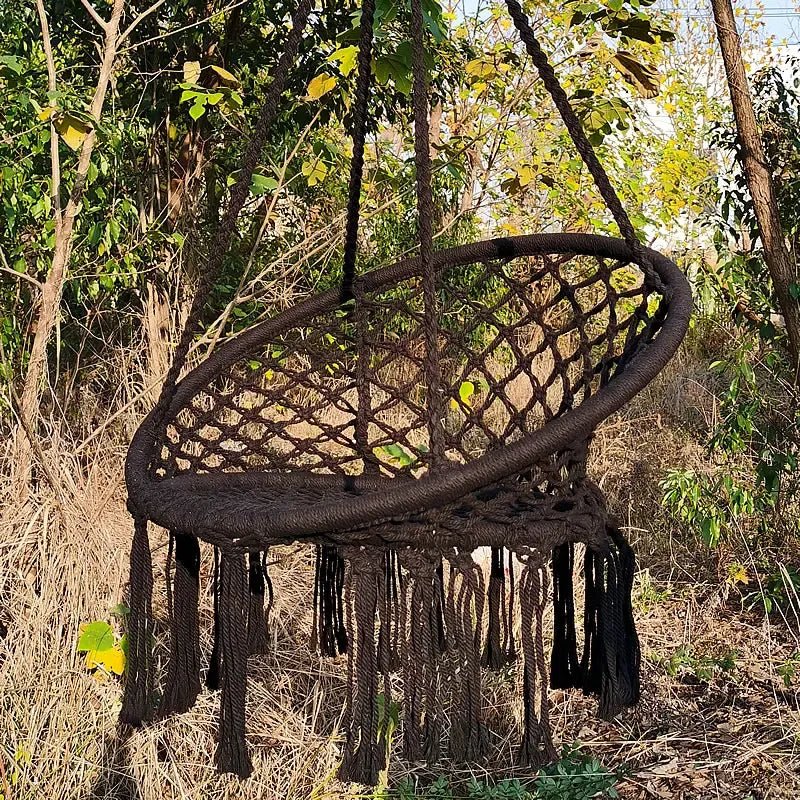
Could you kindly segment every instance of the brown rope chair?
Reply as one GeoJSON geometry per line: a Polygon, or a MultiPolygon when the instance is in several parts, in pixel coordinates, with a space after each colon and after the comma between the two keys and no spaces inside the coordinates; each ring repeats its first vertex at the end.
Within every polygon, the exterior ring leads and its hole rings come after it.
{"type": "Polygon", "coordinates": [[[324,655],[347,653],[348,684],[342,778],[370,784],[386,764],[385,725],[378,704],[390,702],[395,672],[401,673],[403,738],[408,759],[436,759],[446,739],[453,760],[480,760],[490,744],[481,697],[482,667],[499,668],[521,655],[524,716],[520,760],[533,765],[554,757],[548,721],[548,686],[598,694],[600,715],[611,718],[639,697],[639,648],[631,609],[634,556],[586,473],[587,448],[594,429],[658,375],[684,337],[691,309],[689,286],[673,262],[641,245],[517,1],[507,0],[512,19],[624,238],[577,234],[532,235],[490,240],[433,252],[427,90],[421,0],[411,0],[419,252],[415,258],[357,276],[355,266],[375,0],[364,0],[353,127],[354,141],[342,288],[314,296],[231,339],[179,381],[197,322],[226,251],[313,2],[301,0],[239,177],[207,258],[207,266],[159,402],[134,436],[125,467],[135,531],[131,553],[129,643],[122,721],[134,724],[191,708],[201,688],[198,601],[202,541],[214,547],[214,642],[205,682],[221,691],[218,769],[245,777],[252,770],[244,738],[247,655],[265,651],[271,588],[264,557],[270,546],[304,541],[316,547],[313,639],[324,655]],[[147,521],[169,530],[171,652],[162,699],[154,709],[151,600],[153,581],[147,521]],[[578,654],[573,583],[578,544],[582,545],[584,583],[582,654],[578,654]],[[545,658],[543,620],[547,603],[553,602],[552,648],[545,658]],[[492,548],[488,580],[473,554],[480,547],[492,548]]]}

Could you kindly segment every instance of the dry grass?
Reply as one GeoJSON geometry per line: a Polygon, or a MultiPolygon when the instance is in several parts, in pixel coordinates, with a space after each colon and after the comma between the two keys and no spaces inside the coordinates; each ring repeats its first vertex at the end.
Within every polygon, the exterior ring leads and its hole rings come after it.
{"type": "MultiPolygon", "coordinates": [[[[276,602],[273,617],[273,656],[252,660],[247,719],[256,772],[248,783],[217,775],[212,768],[216,695],[205,692],[192,712],[123,737],[115,728],[121,691],[117,679],[101,681],[87,671],[75,646],[81,622],[110,618],[110,609],[123,598],[130,527],[124,503],[121,469],[124,449],[106,432],[77,456],[75,444],[52,441],[47,452],[60,479],[60,511],[52,492],[45,486],[22,507],[6,502],[0,517],[0,620],[9,630],[0,643],[0,788],[5,800],[89,799],[170,800],[180,798],[343,798],[360,796],[335,781],[345,665],[320,659],[309,650],[311,571],[308,553],[294,547],[275,552],[276,602]]],[[[610,421],[598,434],[593,471],[635,542],[647,572],[640,574],[637,604],[644,655],[644,698],[640,707],[613,726],[594,719],[592,702],[554,692],[553,718],[561,741],[576,739],[611,767],[626,763],[631,771],[619,790],[626,798],[794,798],[800,795],[800,697],[797,680],[787,689],[776,669],[800,648],[800,632],[741,609],[741,603],[715,577],[713,560],[702,566],[690,539],[673,531],[659,504],[657,481],[666,466],[690,464],[702,469],[704,456],[690,431],[714,413],[701,364],[686,354],[622,416],[610,421]],[[702,680],[689,664],[667,669],[680,651],[711,659],[735,651],[735,667],[702,680]]],[[[517,711],[506,679],[492,677],[489,695],[490,715],[508,722],[508,752],[517,711]]],[[[158,654],[165,656],[164,598],[159,596],[156,609],[163,623],[158,638],[158,654]]],[[[392,765],[393,777],[427,773],[396,760],[392,765]]],[[[456,782],[484,771],[457,771],[444,764],[439,770],[456,782]]],[[[160,566],[165,556],[163,546],[155,555],[160,566]]],[[[209,622],[208,597],[203,612],[209,622]]]]}

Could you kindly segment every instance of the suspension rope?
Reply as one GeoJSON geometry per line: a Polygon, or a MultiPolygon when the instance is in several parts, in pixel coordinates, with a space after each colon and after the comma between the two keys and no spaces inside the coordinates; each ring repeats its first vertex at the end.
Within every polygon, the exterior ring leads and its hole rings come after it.
{"type": "Polygon", "coordinates": [[[645,255],[629,216],[584,131],[581,123],[555,73],[533,32],[531,25],[518,0],[506,0],[507,7],[518,33],[535,65],[542,81],[554,103],[577,150],[588,169],[602,198],[612,215],[626,243],[632,252],[636,261],[642,268],[651,286],[663,292],[664,288],[661,280],[645,255]]]}
{"type": "Polygon", "coordinates": [[[425,381],[427,389],[427,423],[433,467],[445,461],[445,452],[442,423],[441,372],[439,357],[436,276],[433,266],[433,226],[434,210],[431,183],[431,167],[429,131],[428,82],[425,61],[425,34],[421,0],[411,0],[411,14],[414,138],[417,198],[418,236],[420,244],[420,269],[422,277],[424,306],[423,322],[425,346],[425,381]]]}
{"type": "Polygon", "coordinates": [[[252,135],[246,147],[239,176],[231,191],[229,203],[216,229],[196,289],[189,314],[163,385],[156,407],[157,424],[161,426],[174,395],[180,373],[186,361],[190,346],[209,295],[218,277],[236,227],[238,217],[248,197],[253,173],[257,166],[272,124],[277,114],[280,101],[290,70],[294,66],[299,46],[315,0],[301,0],[292,18],[292,28],[286,40],[286,47],[279,59],[252,135]]]}
{"type": "Polygon", "coordinates": [[[371,69],[375,0],[364,0],[361,15],[356,92],[353,116],[353,152],[349,180],[343,271],[341,290],[341,301],[345,303],[353,298],[353,283],[355,275],[364,156],[367,116],[371,79],[371,69]]]}

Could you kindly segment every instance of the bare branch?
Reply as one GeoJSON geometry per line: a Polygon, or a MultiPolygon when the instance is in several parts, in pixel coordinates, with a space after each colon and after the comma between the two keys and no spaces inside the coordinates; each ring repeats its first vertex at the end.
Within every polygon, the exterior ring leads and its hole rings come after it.
{"type": "Polygon", "coordinates": [[[124,41],[128,38],[135,28],[145,19],[157,10],[167,0],[157,0],[149,8],[137,15],[131,23],[120,36],[117,41],[117,47],[120,47],[124,41]]]}
{"type": "MultiPolygon", "coordinates": [[[[220,13],[227,13],[238,7],[246,4],[250,0],[238,0],[238,2],[234,2],[220,10],[201,19],[194,22],[141,41],[124,48],[120,48],[120,52],[126,52],[151,43],[169,38],[173,36],[208,23],[213,17],[220,13]]],[[[125,38],[132,28],[130,27],[121,38],[120,43],[125,38]]],[[[151,10],[149,8],[147,12],[149,14],[151,10]]],[[[137,25],[139,21],[135,21],[137,25]]]]}
{"type": "Polygon", "coordinates": [[[26,273],[20,272],[17,271],[5,266],[0,266],[0,271],[33,284],[37,289],[41,290],[42,286],[41,282],[26,273]]]}
{"type": "Polygon", "coordinates": [[[98,26],[105,31],[108,23],[104,20],[93,6],[88,0],[80,0],[83,6],[98,26]]]}
{"type": "MultiPolygon", "coordinates": [[[[54,126],[51,112],[50,122],[51,130],[50,142],[51,164],[51,178],[52,182],[51,195],[55,218],[56,230],[60,227],[62,215],[60,188],[61,179],[60,160],[58,146],[58,136],[54,126]]],[[[56,71],[49,26],[43,0],[37,0],[36,4],[39,17],[46,60],[48,79],[48,92],[56,92],[56,71]]],[[[55,101],[50,99],[49,108],[55,108],[55,101]]]]}

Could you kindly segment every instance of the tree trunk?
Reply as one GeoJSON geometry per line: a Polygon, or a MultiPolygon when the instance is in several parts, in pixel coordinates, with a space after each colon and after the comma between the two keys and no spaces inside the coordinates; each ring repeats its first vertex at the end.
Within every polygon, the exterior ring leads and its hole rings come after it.
{"type": "Polygon", "coordinates": [[[780,216],[771,173],[767,164],[742,58],[740,41],[731,0],[710,0],[726,73],[740,146],[740,156],[746,181],[752,200],[764,251],[764,257],[772,279],[777,301],[785,320],[790,350],[794,366],[795,381],[798,374],[798,360],[800,356],[800,302],[791,296],[790,286],[797,282],[797,273],[788,251],[780,221],[780,216]]]}
{"type": "MultiPolygon", "coordinates": [[[[51,150],[53,181],[55,228],[55,244],[50,270],[42,286],[35,323],[35,330],[19,410],[23,431],[29,435],[18,432],[15,445],[14,484],[18,496],[24,497],[30,485],[34,444],[29,436],[35,436],[38,428],[40,406],[47,374],[47,348],[58,321],[67,265],[71,254],[74,223],[81,206],[85,184],[96,139],[95,128],[88,131],[81,146],[72,190],[63,211],[59,199],[60,166],[58,155],[57,131],[51,126],[51,135],[55,144],[51,150]]],[[[97,85],[90,108],[90,116],[99,124],[118,47],[119,28],[125,0],[114,0],[110,20],[103,24],[105,39],[97,85]]],[[[51,88],[54,88],[55,66],[53,62],[49,31],[42,0],[37,5],[42,25],[42,31],[48,60],[51,88]]]]}

